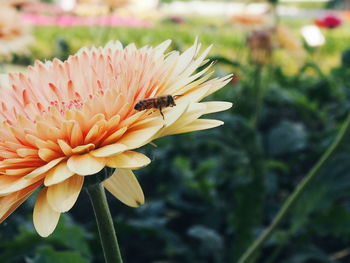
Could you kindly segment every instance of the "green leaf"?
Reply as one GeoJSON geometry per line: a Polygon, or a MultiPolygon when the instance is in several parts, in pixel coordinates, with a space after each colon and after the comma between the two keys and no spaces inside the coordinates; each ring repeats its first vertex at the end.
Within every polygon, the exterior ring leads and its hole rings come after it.
{"type": "Polygon", "coordinates": [[[34,257],[43,246],[47,247],[58,248],[64,250],[75,251],[87,258],[91,258],[91,253],[88,244],[88,240],[86,234],[80,225],[74,225],[71,221],[70,217],[66,214],[63,214],[58,225],[53,234],[46,238],[42,238],[34,231],[33,227],[20,226],[18,234],[11,240],[1,242],[0,245],[0,262],[22,262],[18,259],[34,257]]]}
{"type": "Polygon", "coordinates": [[[83,258],[80,254],[76,252],[66,251],[56,251],[49,247],[45,247],[38,250],[38,255],[32,260],[28,260],[27,263],[89,263],[89,261],[83,258]]]}
{"type": "Polygon", "coordinates": [[[268,135],[267,142],[270,155],[275,156],[293,153],[299,151],[303,150],[306,146],[307,138],[307,132],[302,124],[288,121],[282,121],[281,123],[272,129],[268,135]]]}

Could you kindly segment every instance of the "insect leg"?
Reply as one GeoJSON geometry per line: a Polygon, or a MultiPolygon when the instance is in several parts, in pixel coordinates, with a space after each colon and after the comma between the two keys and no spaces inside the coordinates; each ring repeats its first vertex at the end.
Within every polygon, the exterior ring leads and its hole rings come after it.
{"type": "Polygon", "coordinates": [[[158,107],[164,121],[164,115],[162,111],[162,107],[160,106],[158,107]]]}

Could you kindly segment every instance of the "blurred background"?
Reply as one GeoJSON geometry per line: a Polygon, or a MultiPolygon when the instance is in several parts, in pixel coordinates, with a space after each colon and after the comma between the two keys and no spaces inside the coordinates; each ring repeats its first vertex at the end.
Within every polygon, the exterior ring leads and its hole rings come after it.
{"type": "MultiPolygon", "coordinates": [[[[167,39],[172,39],[172,49],[184,50],[194,43],[196,35],[205,47],[214,44],[209,58],[216,61],[216,77],[234,73],[231,83],[210,99],[230,101],[235,104],[231,110],[212,116],[225,121],[225,125],[215,129],[160,139],[156,141],[157,148],[150,146],[143,149],[152,159],[151,165],[136,172],[146,195],[146,204],[137,209],[126,207],[108,193],[110,205],[125,263],[222,263],[235,262],[264,228],[268,226],[285,199],[317,161],[333,140],[350,107],[350,0],[340,0],[200,1],[143,0],[0,0],[0,72],[22,72],[36,60],[65,59],[83,46],[98,46],[117,39],[125,45],[134,42],[137,46],[156,45],[167,39]]],[[[344,144],[297,203],[278,229],[265,245],[255,261],[265,263],[350,262],[350,175],[349,144],[344,144]]],[[[92,208],[84,190],[73,209],[61,218],[58,228],[49,238],[43,239],[35,233],[32,223],[33,196],[0,226],[0,263],[104,263],[92,208]]]]}

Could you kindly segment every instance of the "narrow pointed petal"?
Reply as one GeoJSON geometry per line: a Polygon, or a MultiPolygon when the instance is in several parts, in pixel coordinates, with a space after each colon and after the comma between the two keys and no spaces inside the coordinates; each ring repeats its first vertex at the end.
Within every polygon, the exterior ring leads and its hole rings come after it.
{"type": "Polygon", "coordinates": [[[175,108],[167,108],[167,109],[163,111],[164,115],[165,122],[167,127],[171,125],[181,117],[187,109],[188,108],[188,104],[187,103],[183,103],[179,105],[178,106],[177,104],[175,108]]]}
{"type": "Polygon", "coordinates": [[[209,83],[211,83],[211,87],[209,91],[204,95],[207,96],[208,96],[213,93],[217,91],[222,88],[231,81],[233,74],[231,74],[221,78],[215,79],[210,80],[209,83]]]}
{"type": "Polygon", "coordinates": [[[75,173],[68,169],[67,164],[67,162],[62,162],[47,172],[45,178],[44,182],[45,186],[50,186],[61,182],[69,178],[74,175],[74,174],[75,173]]]}
{"type": "Polygon", "coordinates": [[[196,87],[190,91],[188,92],[183,96],[178,98],[177,101],[180,103],[186,102],[188,103],[192,103],[200,101],[200,100],[206,96],[206,93],[208,93],[210,89],[210,85],[206,85],[202,87],[196,87]]]}
{"type": "Polygon", "coordinates": [[[173,134],[177,134],[195,131],[203,130],[212,128],[220,126],[224,124],[224,122],[218,120],[206,119],[198,119],[188,125],[183,127],[176,130],[173,134]]]}
{"type": "Polygon", "coordinates": [[[141,187],[139,184],[137,179],[131,170],[125,169],[116,169],[112,176],[103,182],[106,189],[118,199],[125,204],[132,207],[137,207],[144,203],[144,195],[141,187]]]}
{"type": "Polygon", "coordinates": [[[204,114],[214,113],[217,112],[224,111],[231,108],[233,104],[229,102],[219,101],[211,101],[209,102],[203,102],[202,104],[206,105],[206,109],[204,114]]]}
{"type": "Polygon", "coordinates": [[[200,117],[204,113],[206,109],[206,105],[202,103],[192,103],[194,104],[190,104],[186,112],[176,121],[170,126],[165,128],[161,130],[161,136],[163,136],[171,134],[177,134],[180,129],[186,126],[190,123],[191,123],[200,117]]]}
{"type": "Polygon", "coordinates": [[[39,193],[36,201],[33,213],[33,220],[34,226],[36,230],[40,236],[45,237],[49,236],[54,230],[56,227],[59,220],[60,214],[60,213],[52,209],[47,200],[47,188],[43,188],[39,193]]]}
{"type": "Polygon", "coordinates": [[[106,166],[108,166],[114,168],[134,169],[138,169],[147,166],[151,161],[148,157],[143,154],[136,152],[131,151],[127,151],[125,152],[112,157],[107,158],[106,166]]]}
{"type": "Polygon", "coordinates": [[[75,203],[82,188],[84,177],[77,175],[75,175],[62,182],[48,187],[47,194],[47,198],[48,202],[53,209],[58,212],[66,212],[72,208],[75,203]]]}
{"type": "Polygon", "coordinates": [[[70,157],[67,162],[68,169],[73,172],[80,175],[90,175],[95,174],[102,170],[104,167],[106,162],[105,158],[100,158],[92,156],[94,155],[89,154],[85,154],[83,155],[75,155],[70,157]]]}

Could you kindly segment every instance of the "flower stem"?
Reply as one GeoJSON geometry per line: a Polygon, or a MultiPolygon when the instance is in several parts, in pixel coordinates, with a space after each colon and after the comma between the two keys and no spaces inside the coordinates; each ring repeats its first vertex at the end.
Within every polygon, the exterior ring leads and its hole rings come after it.
{"type": "Polygon", "coordinates": [[[116,235],[112,219],[108,205],[106,197],[104,188],[102,184],[98,182],[98,184],[91,185],[86,188],[92,204],[98,227],[99,234],[101,242],[106,263],[123,263],[116,235]]]}
{"type": "Polygon", "coordinates": [[[268,228],[263,231],[263,232],[246,251],[241,257],[238,261],[238,263],[252,263],[253,258],[262,246],[264,242],[268,239],[279,224],[285,217],[291,208],[312,181],[330,158],[337,150],[342,144],[342,142],[346,135],[349,131],[350,123],[350,112],[338,133],[336,138],[319,160],[313,167],[302,181],[298,185],[292,194],[288,197],[268,228]]]}
{"type": "Polygon", "coordinates": [[[263,67],[260,65],[256,65],[256,68],[254,72],[254,83],[255,103],[255,111],[253,116],[252,123],[253,127],[257,127],[259,120],[261,110],[263,102],[264,97],[262,88],[262,71],[263,67]]]}

